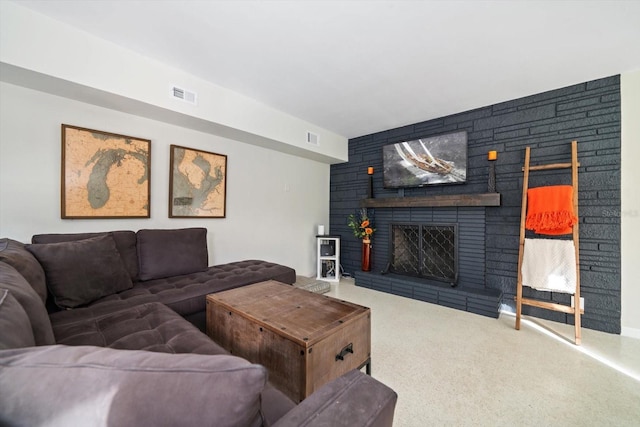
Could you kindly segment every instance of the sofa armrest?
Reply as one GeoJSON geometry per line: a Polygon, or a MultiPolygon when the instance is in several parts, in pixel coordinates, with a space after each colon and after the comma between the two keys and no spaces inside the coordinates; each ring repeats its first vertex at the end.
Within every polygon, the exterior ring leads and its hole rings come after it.
{"type": "Polygon", "coordinates": [[[397,394],[390,388],[373,378],[357,370],[354,370],[325,385],[304,400],[275,423],[272,427],[297,427],[303,425],[307,427],[335,427],[340,426],[361,427],[392,427],[397,394]]]}
{"type": "Polygon", "coordinates": [[[131,350],[119,350],[99,347],[54,345],[5,350],[0,351],[0,426],[60,426],[79,425],[112,426],[255,426],[261,423],[260,404],[267,377],[265,368],[237,357],[226,355],[176,354],[131,350]]]}

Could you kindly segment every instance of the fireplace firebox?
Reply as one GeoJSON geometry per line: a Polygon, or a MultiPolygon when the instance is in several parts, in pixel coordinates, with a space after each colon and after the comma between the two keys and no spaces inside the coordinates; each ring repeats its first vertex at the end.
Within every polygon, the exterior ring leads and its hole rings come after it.
{"type": "Polygon", "coordinates": [[[427,278],[445,282],[456,287],[458,280],[458,263],[457,224],[445,224],[437,223],[421,224],[391,223],[390,228],[391,234],[389,253],[388,272],[409,276],[427,278]]]}

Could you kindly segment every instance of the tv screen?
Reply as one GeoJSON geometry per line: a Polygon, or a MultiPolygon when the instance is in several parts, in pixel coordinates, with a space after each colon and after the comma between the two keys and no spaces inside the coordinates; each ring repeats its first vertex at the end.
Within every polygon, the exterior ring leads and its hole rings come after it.
{"type": "Polygon", "coordinates": [[[421,187],[426,185],[457,184],[466,182],[467,168],[467,131],[424,138],[387,145],[383,147],[383,182],[385,188],[421,187]]]}

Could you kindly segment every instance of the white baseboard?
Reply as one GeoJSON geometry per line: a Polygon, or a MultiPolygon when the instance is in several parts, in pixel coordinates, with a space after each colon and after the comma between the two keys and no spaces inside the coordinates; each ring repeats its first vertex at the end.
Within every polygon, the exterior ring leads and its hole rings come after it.
{"type": "Polygon", "coordinates": [[[621,330],[621,334],[622,336],[640,339],[640,329],[636,328],[626,327],[622,327],[621,330]]]}

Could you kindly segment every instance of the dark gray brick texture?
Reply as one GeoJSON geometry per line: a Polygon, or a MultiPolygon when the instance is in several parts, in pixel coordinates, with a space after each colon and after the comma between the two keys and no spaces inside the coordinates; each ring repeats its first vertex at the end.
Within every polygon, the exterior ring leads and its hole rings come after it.
{"type": "MultiPolygon", "coordinates": [[[[343,270],[353,275],[360,270],[361,242],[354,237],[347,226],[347,216],[358,210],[360,200],[367,197],[368,181],[367,166],[374,167],[373,187],[375,197],[397,197],[402,193],[396,189],[383,189],[382,146],[466,129],[468,136],[468,174],[466,184],[403,189],[405,197],[481,193],[487,192],[488,165],[487,151],[497,150],[496,187],[502,198],[501,207],[474,208],[469,211],[476,215],[478,209],[483,212],[485,233],[482,246],[474,249],[485,261],[478,263],[476,257],[464,265],[469,286],[502,292],[502,304],[513,307],[516,288],[520,210],[525,146],[532,147],[531,164],[570,162],[570,141],[578,140],[579,172],[579,191],[581,292],[585,300],[583,327],[620,334],[620,168],[621,158],[620,77],[616,75],[456,114],[356,138],[349,140],[349,162],[331,166],[330,201],[330,233],[342,236],[341,261],[343,270]]],[[[426,221],[449,214],[437,208],[379,208],[371,211],[377,230],[373,242],[373,274],[385,269],[388,255],[386,237],[390,221],[426,221]]],[[[436,297],[429,289],[411,291],[404,282],[388,283],[382,274],[365,286],[422,300],[455,307],[461,304],[454,294],[436,297]]],[[[529,187],[570,183],[570,171],[532,173],[529,187]]],[[[525,314],[571,324],[574,316],[526,306],[525,314]]],[[[568,302],[568,295],[535,291],[525,288],[525,295],[549,301],[568,302]]],[[[466,214],[468,209],[453,209],[460,216],[466,214]]]]}

